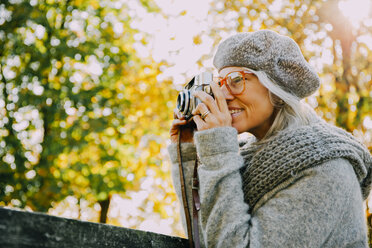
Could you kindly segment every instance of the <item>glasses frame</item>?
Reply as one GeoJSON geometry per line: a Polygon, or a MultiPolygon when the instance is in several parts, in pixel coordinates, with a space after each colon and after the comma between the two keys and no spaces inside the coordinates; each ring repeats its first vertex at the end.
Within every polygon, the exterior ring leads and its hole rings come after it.
{"type": "Polygon", "coordinates": [[[223,87],[221,86],[226,85],[226,87],[231,95],[237,96],[243,94],[245,90],[246,86],[246,81],[245,76],[248,74],[253,74],[255,73],[244,71],[231,71],[233,72],[229,72],[225,77],[219,77],[220,81],[219,82],[220,87],[223,87]],[[228,84],[226,83],[227,81],[227,77],[232,73],[236,73],[236,72],[240,73],[243,76],[244,84],[243,90],[239,93],[235,94],[236,93],[232,93],[232,91],[228,84]]]}

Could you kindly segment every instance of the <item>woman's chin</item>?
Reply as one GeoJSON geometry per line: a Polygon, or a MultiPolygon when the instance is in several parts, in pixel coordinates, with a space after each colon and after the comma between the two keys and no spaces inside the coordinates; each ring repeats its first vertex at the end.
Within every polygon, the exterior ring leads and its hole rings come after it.
{"type": "Polygon", "coordinates": [[[232,120],[232,127],[234,127],[238,132],[239,133],[246,132],[247,130],[245,128],[246,125],[244,117],[244,111],[242,112],[231,114],[232,120]]]}
{"type": "Polygon", "coordinates": [[[237,123],[232,122],[232,127],[236,129],[238,133],[239,134],[247,131],[245,130],[237,123]]]}

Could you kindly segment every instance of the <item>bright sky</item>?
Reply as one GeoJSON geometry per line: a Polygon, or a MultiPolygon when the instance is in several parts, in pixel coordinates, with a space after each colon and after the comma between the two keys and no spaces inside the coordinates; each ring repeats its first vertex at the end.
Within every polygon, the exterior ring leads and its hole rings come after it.
{"type": "Polygon", "coordinates": [[[338,6],[344,15],[346,17],[349,19],[354,27],[357,27],[361,21],[362,21],[367,18],[370,11],[371,1],[369,0],[342,0],[344,1],[339,1],[339,2],[338,6]]]}
{"type": "MultiPolygon", "coordinates": [[[[137,11],[136,17],[131,26],[153,36],[151,42],[147,47],[139,43],[135,47],[139,56],[147,57],[150,53],[156,62],[163,60],[174,66],[166,69],[158,78],[160,81],[165,78],[171,77],[180,84],[186,83],[184,74],[190,77],[196,74],[200,69],[195,62],[203,55],[211,55],[212,51],[213,39],[205,34],[209,26],[213,25],[213,20],[208,17],[208,13],[211,0],[202,1],[196,0],[181,1],[163,0],[155,0],[156,4],[161,8],[163,13],[147,13],[137,1],[130,1],[129,7],[137,11]],[[200,35],[201,41],[200,45],[194,45],[193,40],[196,35],[200,35]]],[[[204,67],[208,67],[212,68],[212,61],[208,60],[203,62],[204,67]]],[[[139,33],[138,40],[142,38],[139,33]]]]}

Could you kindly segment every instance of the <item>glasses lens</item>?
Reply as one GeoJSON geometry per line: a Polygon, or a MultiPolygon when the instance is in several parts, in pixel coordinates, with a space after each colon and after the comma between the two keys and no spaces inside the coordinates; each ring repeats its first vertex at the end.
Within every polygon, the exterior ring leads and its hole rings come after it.
{"type": "Polygon", "coordinates": [[[244,80],[244,76],[239,72],[233,72],[229,74],[226,79],[228,85],[231,91],[231,93],[236,94],[240,94],[244,89],[244,84],[245,84],[244,80]]]}

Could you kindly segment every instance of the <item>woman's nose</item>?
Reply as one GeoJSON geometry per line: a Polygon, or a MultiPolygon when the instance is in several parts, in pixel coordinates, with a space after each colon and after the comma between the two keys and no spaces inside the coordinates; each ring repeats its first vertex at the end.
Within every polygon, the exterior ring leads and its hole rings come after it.
{"type": "Polygon", "coordinates": [[[225,84],[221,87],[221,89],[222,91],[226,100],[233,100],[235,97],[230,93],[225,84]]]}

